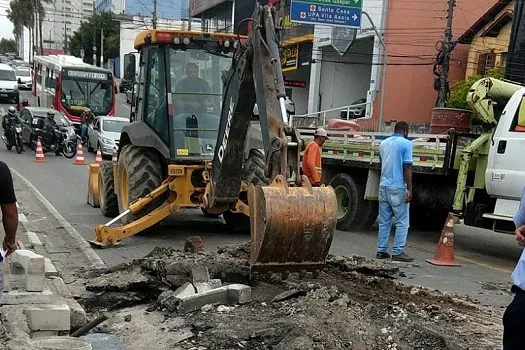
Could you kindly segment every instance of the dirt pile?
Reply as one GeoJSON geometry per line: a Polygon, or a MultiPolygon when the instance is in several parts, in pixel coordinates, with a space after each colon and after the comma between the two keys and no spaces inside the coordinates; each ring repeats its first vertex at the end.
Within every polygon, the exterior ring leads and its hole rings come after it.
{"type": "Polygon", "coordinates": [[[7,349],[7,343],[9,339],[9,336],[8,331],[6,325],[7,325],[7,321],[4,315],[0,314],[0,349],[7,349]]]}
{"type": "MultiPolygon", "coordinates": [[[[165,316],[159,326],[167,337],[181,331],[185,335],[164,346],[171,349],[307,349],[429,349],[495,349],[501,345],[501,312],[481,309],[456,297],[418,287],[410,287],[394,281],[399,272],[397,265],[370,260],[360,257],[330,257],[325,269],[317,279],[299,279],[292,275],[285,281],[279,275],[261,276],[250,280],[248,259],[249,246],[219,249],[217,253],[190,254],[171,249],[157,248],[144,258],[109,270],[98,276],[91,276],[86,286],[87,292],[82,301],[90,311],[111,310],[143,304],[150,305],[142,317],[159,312],[165,316]],[[219,278],[225,283],[238,283],[251,284],[253,302],[243,306],[206,305],[200,312],[184,315],[169,313],[156,300],[163,291],[176,288],[191,279],[190,272],[195,263],[207,265],[211,278],[219,278]]],[[[119,334],[123,326],[102,329],[119,334]]],[[[123,319],[122,322],[129,333],[130,322],[123,319]]],[[[141,330],[135,329],[135,337],[141,330]]]]}

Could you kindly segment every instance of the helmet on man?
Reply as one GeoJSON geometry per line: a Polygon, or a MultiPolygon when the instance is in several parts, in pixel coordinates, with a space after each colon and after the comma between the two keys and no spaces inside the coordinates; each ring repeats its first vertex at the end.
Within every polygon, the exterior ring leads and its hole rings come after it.
{"type": "Polygon", "coordinates": [[[29,103],[27,99],[23,99],[22,101],[22,105],[25,107],[29,106],[29,103]]]}
{"type": "Polygon", "coordinates": [[[14,106],[10,106],[8,109],[8,114],[11,115],[15,115],[17,111],[15,107],[14,106]]]}

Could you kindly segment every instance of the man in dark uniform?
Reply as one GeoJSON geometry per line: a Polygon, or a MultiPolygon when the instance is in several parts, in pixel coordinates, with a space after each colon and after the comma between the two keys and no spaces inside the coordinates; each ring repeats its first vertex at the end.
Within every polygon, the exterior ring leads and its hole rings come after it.
{"type": "MultiPolygon", "coordinates": [[[[11,172],[8,167],[4,162],[0,161],[0,205],[2,213],[2,219],[4,231],[3,249],[9,255],[17,249],[16,242],[16,233],[18,226],[18,214],[16,204],[16,199],[11,172]]],[[[4,267],[0,266],[0,295],[2,294],[4,285],[3,268],[4,267]]]]}
{"type": "Polygon", "coordinates": [[[200,92],[206,94],[211,92],[209,84],[204,80],[199,77],[199,68],[197,64],[193,63],[188,63],[186,67],[186,78],[178,82],[176,86],[176,92],[181,93],[177,101],[177,106],[182,109],[193,113],[198,112],[202,112],[209,102],[209,96],[203,95],[198,96],[200,92]]]}

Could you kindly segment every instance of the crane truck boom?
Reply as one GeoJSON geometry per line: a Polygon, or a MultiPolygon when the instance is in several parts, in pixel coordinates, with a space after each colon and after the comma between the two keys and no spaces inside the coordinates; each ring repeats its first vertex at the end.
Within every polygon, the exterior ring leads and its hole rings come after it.
{"type": "Polygon", "coordinates": [[[334,190],[330,186],[314,188],[300,172],[299,161],[304,144],[295,129],[289,125],[286,111],[283,78],[279,62],[278,17],[274,7],[257,5],[251,19],[254,28],[243,43],[236,35],[162,30],[152,30],[140,33],[135,40],[135,47],[140,53],[140,71],[138,96],[133,97],[132,123],[122,129],[117,164],[93,165],[90,169],[90,189],[88,202],[95,206],[99,204],[104,214],[110,216],[119,215],[108,223],[97,227],[95,245],[110,246],[152,226],[170,215],[188,208],[200,208],[209,213],[222,214],[225,220],[234,226],[240,225],[246,215],[250,218],[251,244],[251,269],[255,272],[319,271],[324,264],[336,225],[336,202],[334,190]],[[259,125],[255,129],[250,120],[256,102],[258,107],[259,125]],[[206,75],[206,79],[198,78],[199,71],[206,75]],[[111,227],[120,220],[123,226],[111,227]],[[180,70],[185,66],[187,76],[180,70]]]}

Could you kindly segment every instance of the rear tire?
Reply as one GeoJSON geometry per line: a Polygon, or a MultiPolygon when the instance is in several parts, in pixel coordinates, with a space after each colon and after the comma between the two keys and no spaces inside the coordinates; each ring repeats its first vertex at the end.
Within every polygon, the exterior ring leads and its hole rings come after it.
{"type": "Polygon", "coordinates": [[[21,137],[18,134],[16,137],[16,145],[15,147],[18,154],[22,153],[23,149],[23,145],[21,137]]]}
{"type": "Polygon", "coordinates": [[[378,203],[374,201],[369,201],[364,199],[365,186],[359,182],[355,181],[353,177],[344,173],[340,173],[332,179],[330,185],[334,188],[336,195],[338,208],[337,219],[337,229],[345,231],[353,231],[367,229],[371,227],[377,217],[377,213],[378,203]]]}
{"type": "MultiPolygon", "coordinates": [[[[251,184],[264,186],[269,184],[269,180],[265,177],[265,156],[259,149],[251,149],[243,167],[243,175],[242,179],[247,183],[251,184]]],[[[229,211],[223,212],[223,218],[230,229],[237,232],[250,232],[250,218],[246,215],[242,213],[237,213],[229,211]]]]}
{"type": "Polygon", "coordinates": [[[68,159],[73,159],[71,158],[75,157],[77,151],[76,146],[73,142],[67,141],[64,144],[62,152],[64,156],[68,159]]]}
{"type": "MultiPolygon", "coordinates": [[[[160,160],[157,154],[147,148],[130,145],[125,145],[122,149],[118,161],[118,172],[117,177],[118,181],[117,188],[119,213],[123,213],[128,208],[129,204],[142,197],[148,194],[160,186],[163,180],[163,174],[160,160]]],[[[127,224],[136,220],[150,212],[164,202],[165,198],[161,197],[144,208],[141,212],[128,215],[121,219],[123,224],[127,224]]]]}
{"type": "Polygon", "coordinates": [[[114,187],[113,166],[112,162],[103,162],[100,166],[98,176],[99,198],[100,208],[103,215],[107,217],[115,217],[119,212],[117,197],[114,191],[114,187]]]}

